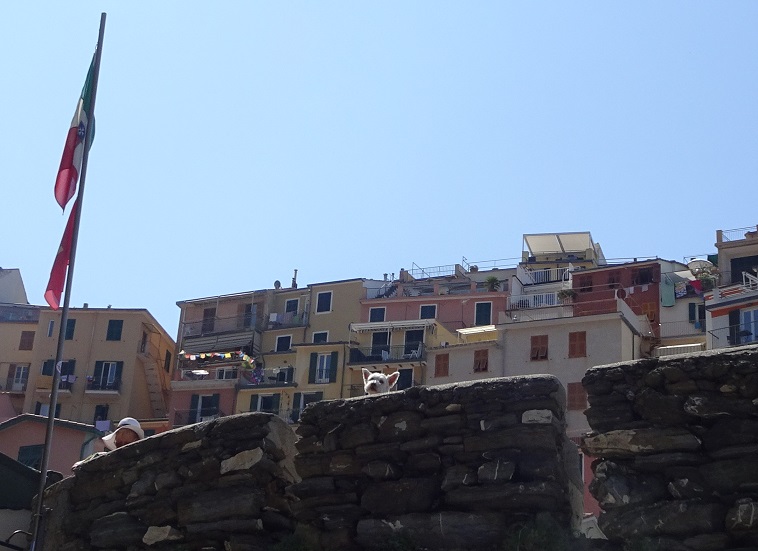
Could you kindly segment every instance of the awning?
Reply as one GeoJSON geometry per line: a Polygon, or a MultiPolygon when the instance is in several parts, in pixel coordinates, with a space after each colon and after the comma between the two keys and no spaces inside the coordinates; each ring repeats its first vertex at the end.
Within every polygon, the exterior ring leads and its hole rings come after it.
{"type": "Polygon", "coordinates": [[[484,325],[482,326],[478,326],[467,328],[458,329],[457,332],[464,336],[474,334],[487,332],[496,331],[496,325],[484,325]]]}
{"type": "Polygon", "coordinates": [[[353,323],[350,324],[350,331],[360,333],[379,331],[392,331],[435,328],[436,324],[435,320],[415,320],[399,321],[383,322],[353,323]]]}
{"type": "Polygon", "coordinates": [[[570,233],[528,234],[523,235],[524,242],[532,255],[551,253],[583,253],[588,249],[594,249],[592,238],[590,232],[574,232],[570,233]]]}
{"type": "Polygon", "coordinates": [[[237,350],[245,346],[251,345],[253,337],[251,334],[243,335],[233,334],[231,335],[215,335],[200,337],[185,337],[182,346],[185,353],[192,354],[198,354],[208,352],[237,350]]]}

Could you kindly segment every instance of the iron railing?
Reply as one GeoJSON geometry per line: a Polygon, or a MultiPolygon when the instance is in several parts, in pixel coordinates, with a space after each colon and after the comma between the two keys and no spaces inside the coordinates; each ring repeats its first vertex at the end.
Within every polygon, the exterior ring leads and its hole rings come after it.
{"type": "Polygon", "coordinates": [[[284,367],[260,369],[262,368],[248,369],[241,369],[238,384],[239,388],[263,387],[267,388],[288,387],[297,386],[295,379],[295,368],[291,366],[284,367]]]}
{"type": "Polygon", "coordinates": [[[96,380],[88,378],[86,388],[87,391],[119,391],[121,384],[121,379],[116,379],[110,382],[102,380],[96,380]]]}
{"type": "Polygon", "coordinates": [[[186,321],[181,324],[181,334],[183,338],[190,338],[228,332],[236,332],[253,331],[257,328],[258,321],[251,313],[228,317],[217,317],[194,321],[186,321]]]}
{"type": "Polygon", "coordinates": [[[16,379],[12,377],[8,377],[6,382],[5,391],[13,393],[23,393],[26,391],[28,380],[25,378],[20,381],[14,380],[16,379]]]}
{"type": "Polygon", "coordinates": [[[308,323],[308,315],[304,312],[300,313],[292,312],[286,312],[282,313],[269,313],[268,329],[275,329],[306,326],[308,323]]]}
{"type": "Polygon", "coordinates": [[[741,324],[721,328],[708,331],[712,339],[712,349],[722,348],[758,343],[758,328],[745,326],[741,324]]]}
{"type": "Polygon", "coordinates": [[[410,344],[393,346],[387,345],[380,345],[368,347],[354,347],[350,349],[350,363],[366,363],[389,362],[397,362],[413,360],[426,360],[426,349],[423,343],[408,343],[410,344]]]}

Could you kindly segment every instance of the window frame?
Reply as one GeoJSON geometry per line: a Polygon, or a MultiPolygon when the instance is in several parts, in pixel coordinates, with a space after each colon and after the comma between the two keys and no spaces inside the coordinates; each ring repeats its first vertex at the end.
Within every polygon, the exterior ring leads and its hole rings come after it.
{"type": "Polygon", "coordinates": [[[436,319],[437,313],[437,304],[424,304],[419,306],[419,319],[436,319]],[[431,317],[427,316],[424,316],[424,308],[433,308],[433,314],[431,317]]]}
{"type": "Polygon", "coordinates": [[[486,349],[480,349],[474,350],[474,359],[473,370],[475,373],[479,373],[488,372],[489,349],[485,348],[486,349]]]}
{"type": "Polygon", "coordinates": [[[289,352],[292,348],[292,335],[290,334],[288,335],[280,335],[276,337],[275,352],[289,352]],[[289,339],[288,343],[287,348],[284,349],[280,348],[280,343],[279,345],[281,339],[289,339]]]}
{"type": "Polygon", "coordinates": [[[549,342],[549,335],[532,335],[530,338],[530,361],[544,361],[548,360],[549,342]]]}
{"type": "Polygon", "coordinates": [[[333,291],[323,291],[317,292],[316,303],[316,314],[323,314],[332,312],[333,291]],[[328,308],[324,309],[322,307],[322,295],[324,296],[329,295],[328,304],[328,308]]]}
{"type": "Polygon", "coordinates": [[[238,379],[238,367],[228,366],[230,367],[220,367],[216,369],[216,380],[234,380],[238,379]]]}
{"type": "Polygon", "coordinates": [[[284,314],[292,312],[295,316],[298,312],[299,308],[299,298],[285,299],[284,314]],[[291,308],[291,303],[294,303],[294,309],[291,308]]]}
{"type": "Polygon", "coordinates": [[[319,344],[328,343],[329,341],[329,331],[315,331],[312,335],[312,343],[315,344],[319,344]],[[324,340],[316,340],[316,335],[325,335],[324,340]]]}
{"type": "Polygon", "coordinates": [[[323,384],[330,383],[331,363],[331,353],[318,353],[315,380],[314,379],[315,384],[323,384]]]}
{"type": "Polygon", "coordinates": [[[582,411],[586,410],[588,406],[587,393],[581,382],[568,382],[566,389],[566,394],[567,398],[566,407],[567,411],[582,411]]]}
{"type": "Polygon", "coordinates": [[[445,353],[439,353],[435,355],[434,377],[449,377],[449,352],[445,353]]]}
{"type": "Polygon", "coordinates": [[[106,341],[118,342],[122,340],[123,328],[123,319],[112,319],[108,321],[108,325],[106,335],[106,341]]]}
{"type": "Polygon", "coordinates": [[[67,321],[65,333],[64,340],[73,340],[74,338],[76,323],[76,319],[72,318],[68,318],[67,321]]]}
{"type": "Polygon", "coordinates": [[[384,322],[386,319],[386,307],[370,307],[369,312],[369,322],[384,322]],[[381,312],[381,319],[374,319],[373,314],[376,312],[381,312]]]}
{"type": "Polygon", "coordinates": [[[568,358],[587,358],[587,348],[586,331],[568,332],[568,358]]]}
{"type": "Polygon", "coordinates": [[[492,319],[493,305],[492,301],[482,301],[480,302],[475,302],[474,307],[474,326],[484,326],[492,324],[492,319]],[[488,319],[487,323],[479,323],[479,318],[480,316],[479,311],[479,307],[483,305],[488,305],[489,309],[488,315],[488,319]]]}
{"type": "Polygon", "coordinates": [[[20,351],[29,351],[33,350],[34,340],[36,333],[35,331],[21,331],[20,339],[18,349],[20,351]]]}

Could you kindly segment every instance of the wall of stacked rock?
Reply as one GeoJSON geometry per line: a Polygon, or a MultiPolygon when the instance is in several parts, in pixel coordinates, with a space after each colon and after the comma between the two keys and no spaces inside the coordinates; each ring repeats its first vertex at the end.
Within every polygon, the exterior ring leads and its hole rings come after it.
{"type": "Polygon", "coordinates": [[[384,548],[397,536],[426,549],[498,549],[520,523],[532,521],[539,515],[547,515],[568,533],[578,528],[582,510],[582,490],[576,448],[565,436],[565,393],[557,379],[549,375],[494,379],[432,387],[417,387],[384,395],[321,402],[310,405],[301,417],[296,468],[303,480],[287,489],[298,500],[291,505],[300,532],[323,549],[384,548]]]}
{"type": "Polygon", "coordinates": [[[693,551],[758,549],[758,347],[751,346],[696,354],[656,358],[596,367],[588,370],[582,382],[588,394],[589,408],[586,413],[592,433],[583,439],[582,450],[596,458],[593,465],[594,479],[590,488],[603,510],[599,519],[600,528],[612,542],[640,541],[646,550],[693,551]]]}
{"type": "Polygon", "coordinates": [[[68,551],[97,549],[120,550],[154,549],[191,550],[260,550],[267,549],[294,530],[284,489],[298,480],[293,464],[295,435],[286,423],[272,414],[252,413],[227,417],[162,433],[89,460],[74,469],[74,475],[50,487],[45,494],[45,529],[44,550],[68,551]]]}

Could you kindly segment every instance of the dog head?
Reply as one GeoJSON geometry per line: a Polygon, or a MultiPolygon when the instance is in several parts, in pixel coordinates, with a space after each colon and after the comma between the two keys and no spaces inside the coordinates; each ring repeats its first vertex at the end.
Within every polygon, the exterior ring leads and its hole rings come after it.
{"type": "Polygon", "coordinates": [[[368,369],[362,368],[365,394],[374,394],[387,393],[395,386],[399,377],[400,373],[396,372],[388,376],[378,372],[371,373],[368,369]]]}

